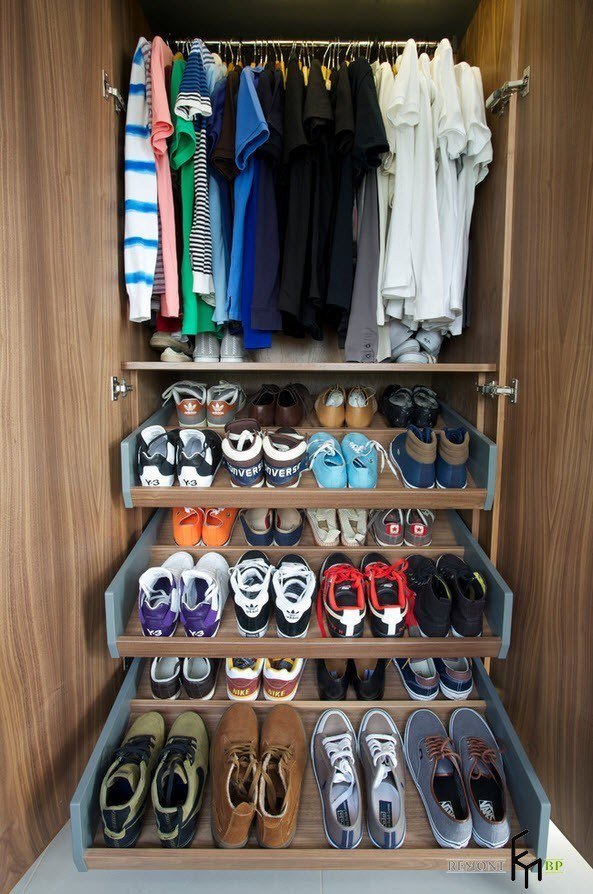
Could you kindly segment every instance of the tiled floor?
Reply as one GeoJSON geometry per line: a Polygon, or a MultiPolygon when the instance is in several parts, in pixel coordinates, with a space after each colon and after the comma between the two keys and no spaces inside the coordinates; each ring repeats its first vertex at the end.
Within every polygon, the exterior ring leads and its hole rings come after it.
{"type": "MultiPolygon", "coordinates": [[[[283,894],[360,894],[362,884],[366,894],[430,894],[483,894],[524,890],[522,877],[512,883],[509,874],[466,874],[426,872],[320,872],[177,872],[101,871],[78,873],[72,862],[70,848],[70,830],[67,824],[14,889],[15,894],[142,894],[195,894],[198,885],[209,894],[261,894],[262,889],[281,890],[283,894]]],[[[551,826],[548,857],[564,860],[561,874],[545,875],[541,885],[534,876],[530,881],[529,890],[544,894],[578,894],[585,891],[593,891],[593,868],[588,865],[556,827],[551,826]]]]}

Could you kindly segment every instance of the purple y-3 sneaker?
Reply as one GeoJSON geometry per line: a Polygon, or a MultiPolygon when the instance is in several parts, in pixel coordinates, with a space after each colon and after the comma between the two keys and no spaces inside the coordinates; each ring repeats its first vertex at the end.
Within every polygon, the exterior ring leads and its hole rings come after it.
{"type": "Polygon", "coordinates": [[[203,555],[192,569],[184,571],[181,577],[180,596],[180,609],[181,621],[188,636],[197,637],[211,637],[217,634],[229,588],[229,566],[224,557],[216,553],[212,552],[203,555]]]}
{"type": "Polygon", "coordinates": [[[167,637],[174,635],[179,616],[179,584],[182,573],[193,567],[193,558],[188,552],[179,551],[170,556],[161,566],[147,569],[139,578],[139,617],[144,636],[167,637]]]}

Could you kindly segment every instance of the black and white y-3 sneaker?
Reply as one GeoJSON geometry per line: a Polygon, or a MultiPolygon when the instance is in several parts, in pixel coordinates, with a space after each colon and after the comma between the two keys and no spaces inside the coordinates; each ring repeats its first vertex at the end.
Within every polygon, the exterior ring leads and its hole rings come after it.
{"type": "Polygon", "coordinates": [[[175,464],[175,437],[173,433],[169,433],[161,425],[152,425],[144,428],[140,433],[137,461],[138,469],[141,485],[155,487],[172,486],[174,482],[175,464]]]}
{"type": "Polygon", "coordinates": [[[230,582],[233,598],[238,628],[241,635],[247,637],[262,637],[266,633],[270,616],[273,567],[268,561],[264,553],[258,550],[250,550],[243,554],[239,561],[230,571],[230,582]]]}
{"type": "Polygon", "coordinates": [[[272,580],[275,604],[275,617],[278,635],[285,637],[302,637],[306,635],[308,628],[312,609],[313,595],[316,589],[316,576],[304,559],[296,554],[288,554],[281,559],[276,568],[272,580]]]}
{"type": "Polygon", "coordinates": [[[208,430],[186,429],[179,431],[176,455],[176,470],[179,483],[181,487],[210,487],[221,464],[222,458],[222,448],[220,436],[216,433],[208,430]]]}

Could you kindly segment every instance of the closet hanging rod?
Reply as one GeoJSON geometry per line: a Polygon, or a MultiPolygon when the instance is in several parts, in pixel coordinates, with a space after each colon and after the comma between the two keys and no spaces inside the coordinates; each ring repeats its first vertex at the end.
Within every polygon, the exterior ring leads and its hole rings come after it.
{"type": "MultiPolygon", "coordinates": [[[[206,45],[216,44],[237,46],[244,45],[265,44],[289,47],[302,45],[324,47],[331,45],[349,46],[372,46],[376,44],[383,46],[400,47],[405,47],[407,40],[360,39],[347,39],[342,37],[327,39],[289,39],[267,38],[241,39],[233,38],[215,39],[201,38],[206,45]]],[[[436,48],[440,42],[433,40],[421,40],[414,38],[416,44],[421,47],[436,48]]],[[[173,43],[190,43],[196,38],[175,38],[169,37],[168,40],[173,43]]]]}

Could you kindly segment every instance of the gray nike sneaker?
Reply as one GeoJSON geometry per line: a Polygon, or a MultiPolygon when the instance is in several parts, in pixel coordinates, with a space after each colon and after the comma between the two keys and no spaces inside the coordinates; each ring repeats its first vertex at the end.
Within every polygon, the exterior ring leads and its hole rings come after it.
{"type": "Polygon", "coordinates": [[[460,757],[454,753],[452,743],[443,724],[437,715],[428,709],[419,709],[410,716],[406,725],[404,747],[408,768],[423,802],[436,841],[443,847],[462,848],[467,846],[472,834],[472,823],[465,786],[462,775],[460,757]]]}
{"type": "Polygon", "coordinates": [[[345,849],[355,848],[362,839],[362,792],[357,763],[357,744],[355,732],[347,716],[341,710],[333,709],[325,712],[321,715],[312,734],[310,747],[312,764],[320,795],[325,830],[328,841],[334,848],[345,849]]]}
{"type": "Polygon", "coordinates": [[[502,847],[508,841],[510,833],[508,814],[508,800],[505,774],[499,746],[487,723],[475,710],[468,708],[459,708],[452,713],[449,724],[450,736],[461,759],[462,772],[467,792],[473,823],[473,837],[479,846],[491,848],[502,847]]]}
{"type": "Polygon", "coordinates": [[[367,803],[367,827],[369,836],[377,848],[394,849],[400,847],[404,841],[406,830],[405,803],[405,767],[402,741],[398,729],[390,716],[383,709],[372,709],[365,714],[360,725],[358,736],[359,752],[364,773],[367,803]]]}

